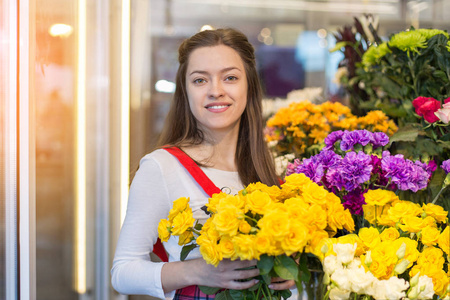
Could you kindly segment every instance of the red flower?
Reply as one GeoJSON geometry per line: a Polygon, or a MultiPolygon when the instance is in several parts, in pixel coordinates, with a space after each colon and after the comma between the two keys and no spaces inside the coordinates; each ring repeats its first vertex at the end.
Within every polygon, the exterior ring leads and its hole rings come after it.
{"type": "MultiPolygon", "coordinates": [[[[430,123],[434,123],[440,119],[434,114],[437,110],[441,108],[441,102],[431,97],[423,97],[421,96],[415,99],[414,99],[412,103],[414,107],[416,112],[419,116],[423,116],[426,121],[430,123]]],[[[446,101],[450,101],[450,99],[446,99],[446,101]]]]}

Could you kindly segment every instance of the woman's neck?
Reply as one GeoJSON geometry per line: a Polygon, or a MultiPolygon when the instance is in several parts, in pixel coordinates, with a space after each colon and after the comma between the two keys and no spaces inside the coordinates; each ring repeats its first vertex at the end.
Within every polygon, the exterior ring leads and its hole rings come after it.
{"type": "Polygon", "coordinates": [[[198,145],[187,146],[182,148],[191,158],[209,167],[226,171],[237,171],[235,156],[237,144],[237,134],[222,134],[224,135],[215,134],[213,138],[207,136],[204,142],[198,145]]]}

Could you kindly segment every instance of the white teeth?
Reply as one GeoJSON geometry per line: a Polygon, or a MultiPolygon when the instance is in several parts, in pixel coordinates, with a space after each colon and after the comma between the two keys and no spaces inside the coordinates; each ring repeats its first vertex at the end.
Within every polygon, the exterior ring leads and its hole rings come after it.
{"type": "Polygon", "coordinates": [[[227,107],[229,105],[220,105],[218,106],[210,106],[207,108],[215,109],[219,109],[227,107]]]}

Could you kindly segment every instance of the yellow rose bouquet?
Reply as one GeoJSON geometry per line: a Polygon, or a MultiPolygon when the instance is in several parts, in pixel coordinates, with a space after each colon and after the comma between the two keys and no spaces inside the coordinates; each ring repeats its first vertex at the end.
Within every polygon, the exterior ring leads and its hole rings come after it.
{"type": "Polygon", "coordinates": [[[421,205],[408,201],[401,200],[391,191],[379,189],[367,191],[364,195],[366,204],[362,206],[368,227],[361,228],[357,234],[351,234],[323,240],[321,260],[325,274],[324,281],[327,287],[326,299],[450,299],[450,271],[449,267],[450,235],[450,228],[448,224],[447,212],[440,206],[430,203],[421,205]]]}
{"type": "Polygon", "coordinates": [[[206,209],[210,216],[203,225],[194,220],[188,198],[180,198],[175,201],[167,219],[161,219],[158,230],[160,239],[164,242],[172,236],[178,236],[178,242],[183,248],[180,259],[184,260],[190,251],[197,247],[207,263],[217,266],[222,259],[258,260],[257,265],[260,271],[260,282],[251,289],[241,291],[233,290],[223,290],[201,287],[202,291],[208,294],[219,294],[226,299],[274,299],[287,299],[291,294],[290,290],[274,291],[268,287],[272,277],[280,277],[286,280],[294,280],[301,291],[303,281],[308,281],[310,275],[307,264],[307,255],[321,255],[320,251],[323,240],[334,236],[338,230],[344,229],[351,233],[354,229],[354,223],[350,212],[343,207],[339,198],[315,183],[303,174],[293,174],[287,177],[281,187],[265,185],[261,183],[250,184],[237,195],[230,195],[223,193],[214,194],[206,205],[206,209]]]}

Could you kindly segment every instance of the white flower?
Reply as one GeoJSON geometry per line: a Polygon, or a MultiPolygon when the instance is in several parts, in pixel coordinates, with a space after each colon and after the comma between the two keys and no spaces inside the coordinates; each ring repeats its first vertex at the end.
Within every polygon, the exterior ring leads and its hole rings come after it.
{"type": "Polygon", "coordinates": [[[341,269],[343,268],[341,263],[339,262],[338,261],[336,256],[334,255],[329,255],[324,258],[323,265],[323,269],[325,273],[330,274],[330,277],[337,269],[341,269]]]}
{"type": "Polygon", "coordinates": [[[397,300],[402,298],[406,296],[405,290],[407,290],[410,284],[403,279],[401,279],[394,276],[386,280],[380,280],[374,283],[374,293],[372,296],[376,299],[382,300],[388,299],[393,300],[397,300]]]}
{"type": "Polygon", "coordinates": [[[342,244],[338,243],[333,245],[333,249],[337,256],[338,261],[342,262],[342,264],[346,265],[350,263],[353,260],[357,246],[357,244],[342,244]]]}
{"type": "Polygon", "coordinates": [[[355,257],[347,266],[348,269],[356,269],[360,267],[362,265],[361,260],[359,257],[355,257]]]}
{"type": "Polygon", "coordinates": [[[357,268],[349,269],[349,274],[348,279],[350,280],[351,286],[351,291],[356,293],[360,295],[366,294],[370,294],[371,293],[373,288],[372,287],[373,282],[377,280],[370,272],[366,272],[363,267],[359,267],[361,268],[357,268]]]}
{"type": "Polygon", "coordinates": [[[432,299],[434,294],[434,286],[431,278],[425,275],[419,277],[418,289],[419,293],[417,297],[417,299],[432,299]]]}
{"type": "Polygon", "coordinates": [[[443,108],[440,109],[435,112],[435,115],[444,123],[449,123],[450,119],[450,103],[445,103],[447,104],[443,104],[443,108]]]}
{"type": "Polygon", "coordinates": [[[336,269],[334,273],[331,276],[331,280],[336,286],[342,290],[350,290],[351,286],[351,283],[349,279],[349,276],[352,272],[347,269],[336,269]]]}
{"type": "Polygon", "coordinates": [[[330,290],[330,292],[329,296],[331,300],[348,300],[350,295],[350,291],[337,288],[334,288],[330,290]]]}

